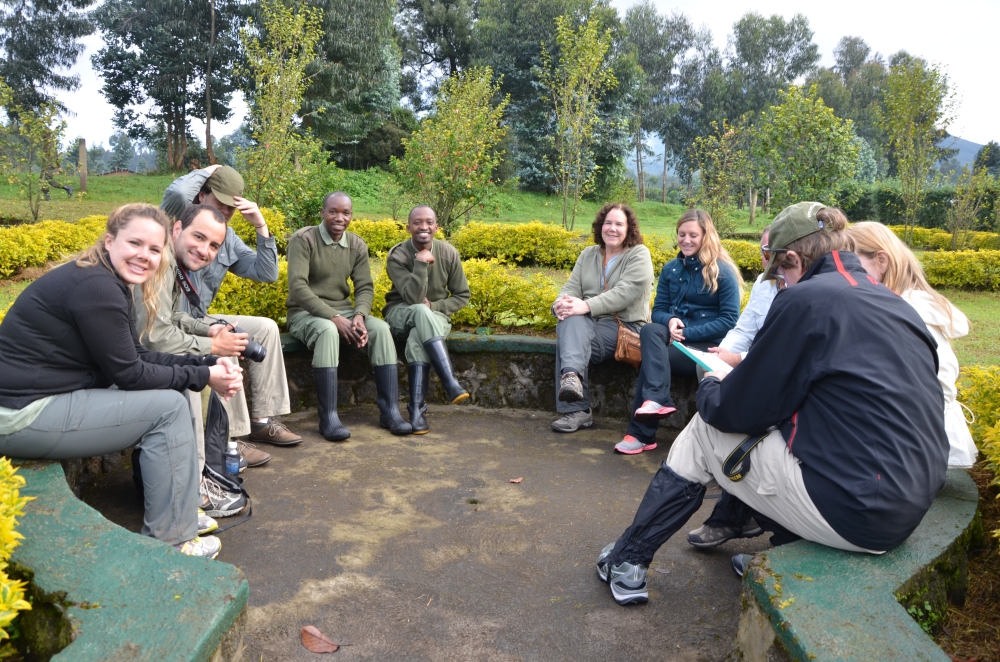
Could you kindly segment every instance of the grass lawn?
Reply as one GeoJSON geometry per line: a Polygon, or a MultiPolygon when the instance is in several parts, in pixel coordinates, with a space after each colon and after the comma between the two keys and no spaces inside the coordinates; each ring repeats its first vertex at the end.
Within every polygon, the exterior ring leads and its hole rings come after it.
{"type": "MultiPolygon", "coordinates": [[[[119,205],[132,202],[143,202],[159,204],[164,190],[175,177],[169,175],[116,175],[94,176],[88,178],[88,191],[82,195],[76,192],[71,199],[63,190],[54,189],[49,193],[53,201],[41,203],[40,220],[50,219],[72,221],[93,214],[107,214],[119,205]]],[[[27,201],[19,196],[17,187],[2,182],[0,186],[0,219],[7,221],[13,219],[30,220],[30,213],[27,201]]],[[[75,177],[62,177],[57,180],[62,184],[76,188],[80,181],[75,177]]]]}
{"type": "Polygon", "coordinates": [[[0,281],[0,311],[4,311],[31,282],[32,281],[0,281]]]}
{"type": "Polygon", "coordinates": [[[959,290],[941,290],[941,293],[945,296],[969,318],[971,330],[969,335],[956,341],[955,348],[960,365],[1000,365],[1000,293],[974,292],[959,290]]]}

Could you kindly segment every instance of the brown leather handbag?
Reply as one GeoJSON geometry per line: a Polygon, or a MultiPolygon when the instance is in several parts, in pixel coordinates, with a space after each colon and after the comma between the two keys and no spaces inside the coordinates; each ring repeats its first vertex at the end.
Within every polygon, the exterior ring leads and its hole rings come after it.
{"type": "Polygon", "coordinates": [[[630,365],[635,368],[639,368],[642,358],[641,354],[640,337],[638,333],[630,329],[621,322],[616,312],[615,317],[618,327],[617,340],[614,357],[616,361],[622,362],[630,365]]]}

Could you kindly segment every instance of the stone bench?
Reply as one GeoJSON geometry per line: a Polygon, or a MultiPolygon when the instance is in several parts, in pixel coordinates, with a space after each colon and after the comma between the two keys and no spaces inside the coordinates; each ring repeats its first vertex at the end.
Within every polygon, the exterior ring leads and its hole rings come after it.
{"type": "Polygon", "coordinates": [[[944,486],[923,521],[903,545],[883,555],[852,554],[809,542],[801,541],[757,554],[743,580],[743,608],[734,658],[752,662],[779,660],[935,661],[948,662],[949,658],[920,626],[932,630],[946,612],[948,602],[962,605],[967,587],[968,549],[981,545],[983,529],[978,512],[978,491],[972,479],[962,470],[950,469],[944,486]]]}
{"type": "MultiPolygon", "coordinates": [[[[518,335],[482,335],[454,332],[446,339],[455,373],[470,393],[469,403],[488,408],[511,407],[555,412],[556,403],[555,366],[556,339],[518,335]]],[[[627,364],[607,361],[591,369],[590,380],[592,409],[595,415],[617,419],[629,419],[636,385],[637,371],[627,364]]],[[[303,344],[287,334],[281,334],[293,412],[316,406],[315,388],[311,365],[312,355],[303,344]]],[[[374,403],[376,394],[373,373],[364,354],[354,349],[342,352],[338,378],[338,401],[342,404],[374,403]]],[[[678,430],[684,427],[696,411],[695,398],[697,383],[693,377],[673,379],[672,394],[678,411],[664,422],[662,427],[678,430]]],[[[446,404],[443,390],[434,376],[428,402],[446,404]]],[[[405,369],[400,369],[400,396],[405,401],[408,391],[408,379],[405,369]]],[[[402,358],[402,348],[398,348],[398,355],[402,358]]]]}
{"type": "Polygon", "coordinates": [[[14,552],[8,572],[11,576],[31,582],[28,590],[34,608],[20,615],[20,630],[35,659],[71,660],[77,662],[116,660],[160,662],[235,662],[241,658],[249,588],[242,571],[226,563],[186,556],[153,539],[128,532],[76,498],[68,486],[62,467],[58,463],[26,462],[18,470],[27,482],[21,493],[35,498],[28,503],[18,528],[24,539],[14,552]]]}

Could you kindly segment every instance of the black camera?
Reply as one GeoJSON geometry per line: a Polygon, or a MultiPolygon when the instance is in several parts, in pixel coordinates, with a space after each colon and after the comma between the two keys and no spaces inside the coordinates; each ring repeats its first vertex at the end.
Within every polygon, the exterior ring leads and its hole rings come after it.
{"type": "MultiPolygon", "coordinates": [[[[267,357],[267,351],[265,347],[251,338],[248,338],[247,344],[240,357],[246,359],[260,363],[267,357]]],[[[229,331],[233,333],[248,333],[240,327],[229,324],[229,331]]]]}

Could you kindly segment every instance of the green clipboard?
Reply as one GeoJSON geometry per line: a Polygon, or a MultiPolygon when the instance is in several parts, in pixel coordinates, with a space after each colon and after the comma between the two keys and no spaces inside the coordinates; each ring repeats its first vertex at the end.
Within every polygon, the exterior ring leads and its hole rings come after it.
{"type": "Polygon", "coordinates": [[[733,369],[720,358],[712,354],[695,349],[690,348],[677,341],[672,341],[672,345],[687,356],[699,366],[707,372],[719,371],[727,373],[733,369]]]}

